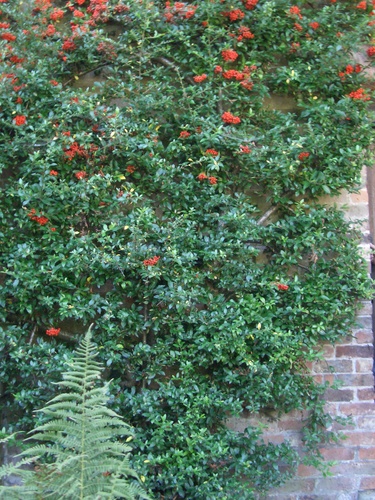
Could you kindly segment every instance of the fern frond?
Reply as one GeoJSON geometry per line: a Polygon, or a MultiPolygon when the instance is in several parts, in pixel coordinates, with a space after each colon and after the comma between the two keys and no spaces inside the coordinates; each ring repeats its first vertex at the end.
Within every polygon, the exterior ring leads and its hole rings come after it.
{"type": "MultiPolygon", "coordinates": [[[[37,471],[20,471],[17,465],[9,468],[12,474],[16,469],[24,481],[24,486],[12,491],[15,495],[22,491],[27,492],[22,496],[3,496],[4,499],[23,498],[62,500],[96,499],[103,498],[132,500],[149,498],[141,486],[136,472],[130,467],[129,456],[131,449],[128,445],[116,439],[133,435],[132,429],[118,414],[107,408],[109,382],[98,386],[103,366],[95,360],[96,350],[91,341],[91,330],[90,328],[69,365],[70,370],[63,374],[63,381],[57,384],[63,392],[55,397],[41,410],[50,420],[36,428],[28,439],[37,440],[38,444],[23,452],[20,464],[29,463],[40,457],[48,457],[50,462],[40,466],[37,471]],[[36,496],[27,497],[28,492],[36,492],[36,496]]],[[[0,477],[6,475],[8,470],[0,470],[0,477]]],[[[9,487],[3,490],[9,492],[9,487]]]]}
{"type": "Polygon", "coordinates": [[[24,483],[23,485],[10,487],[0,485],[0,500],[35,500],[36,496],[36,489],[35,485],[29,483],[33,475],[33,471],[22,467],[31,465],[40,458],[41,454],[36,454],[36,455],[25,458],[19,461],[15,464],[7,464],[0,467],[0,479],[4,479],[13,475],[18,476],[24,483]]]}

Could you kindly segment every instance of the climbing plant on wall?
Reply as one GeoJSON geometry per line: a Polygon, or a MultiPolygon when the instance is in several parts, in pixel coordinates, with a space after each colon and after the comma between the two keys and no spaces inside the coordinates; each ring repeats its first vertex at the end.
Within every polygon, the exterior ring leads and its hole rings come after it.
{"type": "Polygon", "coordinates": [[[365,76],[375,54],[373,2],[332,1],[201,0],[193,4],[187,2],[87,0],[70,1],[36,0],[17,3],[0,0],[1,93],[0,124],[0,163],[2,194],[0,201],[0,375],[3,385],[2,403],[11,428],[30,429],[39,417],[32,414],[54,395],[56,382],[87,324],[94,322],[93,336],[113,384],[111,406],[138,430],[132,459],[157,499],[199,499],[252,498],[254,493],[285,481],[300,460],[290,444],[265,444],[261,428],[249,427],[245,433],[236,433],[225,426],[228,417],[267,411],[310,410],[306,425],[306,460],[318,465],[320,440],[331,438],[321,396],[325,389],[309,376],[305,363],[319,356],[319,341],[334,341],[347,334],[354,321],[357,301],[368,293],[366,270],[357,251],[356,231],[339,210],[319,204],[319,196],[337,194],[343,189],[356,190],[373,132],[368,107],[373,95],[365,76]],[[289,104],[287,110],[275,106],[280,99],[289,104]]]}

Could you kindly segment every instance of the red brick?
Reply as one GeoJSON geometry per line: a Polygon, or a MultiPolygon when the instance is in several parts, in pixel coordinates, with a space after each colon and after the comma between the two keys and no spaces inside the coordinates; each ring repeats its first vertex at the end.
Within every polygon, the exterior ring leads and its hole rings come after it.
{"type": "Polygon", "coordinates": [[[356,204],[361,203],[367,204],[368,202],[368,193],[367,189],[361,189],[356,193],[351,193],[350,196],[350,200],[352,204],[356,204]]]}
{"type": "Polygon", "coordinates": [[[324,381],[324,376],[322,375],[313,375],[313,376],[315,383],[320,384],[322,384],[324,381]]]}
{"type": "Polygon", "coordinates": [[[272,493],[268,492],[267,495],[267,500],[274,500],[272,499],[279,500],[299,500],[300,498],[300,496],[299,495],[295,495],[285,494],[285,495],[278,493],[280,492],[272,493]]]}
{"type": "Polygon", "coordinates": [[[280,444],[284,442],[285,440],[284,435],[280,434],[265,434],[263,437],[263,439],[266,444],[271,443],[276,444],[280,444]]]}
{"type": "Polygon", "coordinates": [[[362,478],[361,481],[361,486],[360,484],[361,489],[375,489],[375,476],[373,475],[371,476],[362,478]]]}
{"type": "Polygon", "coordinates": [[[333,431],[335,432],[344,431],[340,433],[342,434],[344,434],[349,430],[356,430],[357,428],[357,426],[355,422],[353,420],[352,424],[351,424],[347,422],[342,424],[337,422],[334,422],[331,426],[333,431]]]}
{"type": "Polygon", "coordinates": [[[358,389],[357,392],[357,398],[362,401],[374,401],[375,397],[374,387],[369,387],[368,388],[358,389]]]}
{"type": "Polygon", "coordinates": [[[348,359],[339,359],[337,360],[321,361],[314,363],[313,369],[315,373],[353,373],[353,361],[348,359]]]}
{"type": "MultiPolygon", "coordinates": [[[[372,490],[367,489],[365,490],[358,491],[358,495],[353,499],[347,499],[350,500],[374,500],[375,498],[375,489],[370,489],[372,490]]],[[[299,497],[298,500],[301,500],[299,497]]]]}
{"type": "Polygon", "coordinates": [[[344,337],[342,337],[338,343],[342,345],[354,345],[357,343],[355,337],[356,336],[352,333],[344,337]]]}
{"type": "Polygon", "coordinates": [[[300,420],[308,418],[308,417],[310,414],[310,412],[306,410],[294,409],[296,410],[292,410],[283,416],[282,415],[281,420],[285,420],[298,419],[300,420]]]}
{"type": "Polygon", "coordinates": [[[375,461],[375,447],[370,447],[372,448],[361,448],[359,451],[359,459],[362,460],[370,460],[375,461]]]}
{"type": "Polygon", "coordinates": [[[323,377],[324,382],[329,382],[327,383],[332,384],[335,380],[335,376],[332,374],[325,374],[323,377]]]}
{"type": "Polygon", "coordinates": [[[301,444],[301,432],[297,431],[285,431],[283,432],[284,438],[284,440],[288,442],[291,446],[296,448],[300,446],[301,444]]]}
{"type": "Polygon", "coordinates": [[[304,425],[304,422],[300,419],[288,419],[290,420],[279,421],[278,426],[279,430],[301,430],[304,425]]]}
{"type": "Polygon", "coordinates": [[[324,344],[320,346],[320,349],[325,359],[334,358],[335,356],[335,348],[333,345],[329,344],[324,344]]]}
{"type": "Polygon", "coordinates": [[[356,429],[363,430],[368,430],[372,431],[375,429],[374,422],[374,416],[372,415],[366,415],[362,416],[356,417],[356,429]]]}
{"type": "Polygon", "coordinates": [[[371,316],[372,314],[372,306],[373,308],[371,301],[364,301],[360,303],[360,305],[361,307],[358,312],[358,316],[367,316],[367,315],[371,316]]]}
{"type": "Polygon", "coordinates": [[[357,322],[359,326],[359,329],[366,329],[371,330],[372,328],[372,315],[364,315],[362,316],[357,316],[357,322]]]}
{"type": "Polygon", "coordinates": [[[355,338],[357,343],[360,344],[368,343],[372,343],[374,339],[374,335],[371,329],[365,329],[363,330],[359,330],[359,331],[355,333],[355,338]]]}
{"type": "Polygon", "coordinates": [[[353,346],[347,345],[337,345],[336,348],[336,356],[339,358],[343,357],[346,358],[372,358],[373,352],[373,347],[369,345],[357,345],[353,346]]]}
{"type": "Polygon", "coordinates": [[[336,380],[339,380],[344,387],[351,386],[349,387],[358,386],[364,386],[368,387],[374,384],[374,377],[372,373],[367,374],[340,374],[336,376],[336,380]]]}
{"type": "MultiPolygon", "coordinates": [[[[355,454],[353,449],[345,448],[341,446],[342,447],[328,448],[324,448],[320,450],[320,451],[325,459],[325,460],[348,461],[354,460],[354,458],[355,454]]],[[[343,442],[343,446],[345,446],[345,442],[343,442]]]]}
{"type": "Polygon", "coordinates": [[[375,446],[375,432],[355,432],[349,431],[351,432],[345,432],[345,446],[375,446]]]}
{"type": "Polygon", "coordinates": [[[371,461],[366,461],[364,462],[344,462],[338,463],[330,468],[330,473],[335,477],[341,476],[354,478],[355,476],[358,477],[371,475],[374,471],[374,466],[375,464],[371,461]]]}
{"type": "MultiPolygon", "coordinates": [[[[288,494],[297,493],[308,493],[314,490],[315,483],[315,479],[309,478],[294,478],[281,487],[277,488],[277,492],[280,493],[280,497],[276,498],[282,498],[281,494],[290,493],[288,494]]],[[[272,489],[271,491],[270,493],[272,493],[272,489]]],[[[289,497],[292,498],[294,497],[289,497]]]]}
{"type": "MultiPolygon", "coordinates": [[[[323,497],[321,494],[314,495],[316,494],[298,496],[298,500],[338,500],[338,498],[337,493],[331,493],[325,493],[323,497]]],[[[351,493],[349,497],[347,493],[345,493],[345,500],[359,500],[355,494],[351,493]]]]}
{"type": "Polygon", "coordinates": [[[372,373],[372,371],[373,359],[369,358],[367,359],[357,359],[355,362],[355,368],[357,373],[372,373]]]}
{"type": "Polygon", "coordinates": [[[324,411],[329,414],[338,414],[339,412],[339,408],[340,404],[339,403],[329,402],[325,402],[324,407],[324,411]]]}
{"type": "MultiPolygon", "coordinates": [[[[356,479],[348,477],[327,477],[320,479],[316,480],[316,484],[315,488],[314,493],[321,493],[325,494],[328,492],[343,492],[341,491],[348,492],[355,491],[356,487],[356,479]]],[[[320,498],[325,498],[324,496],[320,498]]]]}
{"type": "Polygon", "coordinates": [[[357,402],[355,403],[341,403],[339,406],[339,411],[346,415],[361,416],[367,415],[371,415],[375,416],[375,404],[367,402],[357,402]]]}
{"type": "Polygon", "coordinates": [[[344,390],[338,389],[327,389],[324,394],[325,399],[328,401],[333,401],[344,402],[352,401],[354,397],[354,392],[353,390],[345,389],[344,390]]]}
{"type": "Polygon", "coordinates": [[[320,475],[316,468],[312,466],[306,466],[302,464],[301,463],[298,467],[297,474],[299,477],[313,477],[320,476],[320,475]]]}

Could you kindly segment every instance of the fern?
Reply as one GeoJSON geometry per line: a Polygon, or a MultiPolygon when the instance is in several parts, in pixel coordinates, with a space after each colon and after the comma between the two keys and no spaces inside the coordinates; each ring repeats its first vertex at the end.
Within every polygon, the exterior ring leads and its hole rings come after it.
{"type": "Polygon", "coordinates": [[[102,365],[95,360],[96,352],[91,340],[91,329],[89,329],[77,350],[68,371],[63,374],[63,381],[57,383],[64,391],[49,402],[41,411],[50,418],[48,422],[36,428],[31,438],[39,443],[20,454],[21,461],[15,465],[7,465],[0,468],[0,479],[12,474],[20,475],[24,483],[20,486],[12,487],[0,486],[0,499],[43,499],[61,500],[118,499],[135,500],[136,498],[150,499],[139,483],[137,475],[130,465],[129,456],[131,449],[126,443],[132,439],[131,427],[124,422],[121,417],[106,406],[107,401],[108,383],[97,386],[101,375],[102,365]],[[29,464],[36,464],[33,470],[24,470],[20,467],[29,464]]]}

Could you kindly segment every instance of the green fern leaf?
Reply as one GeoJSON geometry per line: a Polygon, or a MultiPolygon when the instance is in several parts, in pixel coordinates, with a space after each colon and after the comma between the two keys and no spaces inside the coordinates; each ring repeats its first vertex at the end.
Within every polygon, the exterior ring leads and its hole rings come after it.
{"type": "Polygon", "coordinates": [[[91,327],[79,346],[67,372],[63,374],[63,380],[58,384],[64,392],[55,397],[41,411],[51,419],[36,428],[29,439],[35,440],[39,443],[20,454],[21,462],[14,466],[5,466],[0,469],[0,478],[16,473],[24,480],[23,486],[13,487],[0,487],[0,499],[34,499],[71,500],[118,499],[133,500],[150,498],[141,486],[137,474],[130,466],[129,459],[130,447],[118,439],[133,435],[131,427],[124,422],[121,417],[107,407],[108,384],[97,385],[101,377],[102,365],[95,360],[96,352],[91,340],[91,327]],[[33,471],[20,470],[20,465],[37,463],[33,471]],[[45,459],[43,463],[39,462],[41,457],[45,459]]]}

